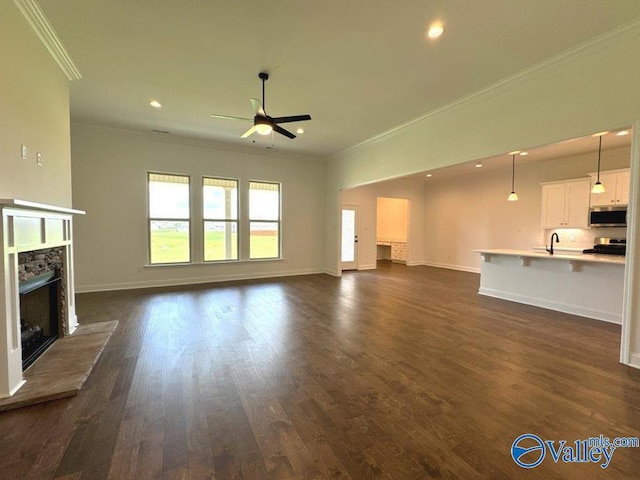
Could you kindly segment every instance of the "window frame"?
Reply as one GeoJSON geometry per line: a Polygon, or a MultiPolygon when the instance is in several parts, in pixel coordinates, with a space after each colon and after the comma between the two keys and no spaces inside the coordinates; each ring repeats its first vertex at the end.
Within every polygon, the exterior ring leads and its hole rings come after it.
{"type": "Polygon", "coordinates": [[[247,222],[248,226],[247,231],[247,252],[249,261],[258,261],[279,260],[283,258],[282,253],[282,182],[277,181],[250,179],[248,183],[247,194],[248,199],[247,222]],[[252,219],[251,214],[251,183],[259,183],[275,185],[278,187],[278,220],[268,220],[252,219]],[[272,257],[257,257],[253,258],[251,255],[251,227],[252,223],[272,223],[277,224],[278,246],[277,256],[272,257]]]}
{"type": "Polygon", "coordinates": [[[192,196],[192,183],[191,175],[182,173],[167,172],[151,171],[147,171],[146,180],[146,189],[147,193],[146,197],[147,205],[147,265],[152,266],[167,265],[165,266],[184,265],[188,265],[193,263],[192,234],[193,205],[192,196]],[[179,177],[183,177],[187,179],[188,190],[189,214],[188,218],[169,218],[151,217],[151,197],[150,184],[152,175],[163,175],[179,177]],[[176,262],[152,262],[151,225],[152,221],[164,221],[187,222],[188,226],[187,230],[188,234],[188,260],[176,262]]]}
{"type": "Polygon", "coordinates": [[[201,194],[202,218],[202,227],[201,231],[202,235],[202,261],[207,264],[212,263],[221,263],[238,262],[241,260],[240,247],[241,231],[240,227],[241,211],[240,209],[241,205],[240,199],[241,195],[240,180],[235,178],[206,175],[201,176],[202,184],[201,194]],[[205,216],[204,199],[204,192],[205,182],[207,179],[212,180],[233,181],[236,185],[236,219],[225,219],[209,218],[205,216]],[[235,222],[236,226],[236,258],[232,259],[212,260],[206,260],[206,235],[205,228],[206,222],[220,222],[224,223],[235,222]]]}

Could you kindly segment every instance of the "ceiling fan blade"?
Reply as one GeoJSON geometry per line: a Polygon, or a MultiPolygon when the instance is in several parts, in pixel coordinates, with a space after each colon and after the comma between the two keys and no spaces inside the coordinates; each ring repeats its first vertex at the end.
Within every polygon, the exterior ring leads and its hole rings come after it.
{"type": "Polygon", "coordinates": [[[260,100],[251,97],[250,101],[256,114],[267,117],[266,116],[266,114],[264,110],[260,101],[260,100]]]}
{"type": "Polygon", "coordinates": [[[219,119],[234,120],[248,121],[252,121],[254,119],[244,117],[230,116],[226,115],[214,114],[209,115],[213,118],[219,119]]]}
{"type": "Polygon", "coordinates": [[[276,124],[273,125],[273,130],[276,132],[288,137],[291,139],[297,138],[295,137],[297,136],[281,127],[276,124]]]}
{"type": "Polygon", "coordinates": [[[254,125],[241,136],[241,138],[246,138],[253,134],[256,130],[256,126],[254,125]]]}
{"type": "Polygon", "coordinates": [[[308,114],[304,114],[306,115],[300,115],[280,117],[272,117],[271,120],[275,123],[287,123],[294,122],[311,120],[311,116],[308,114]]]}

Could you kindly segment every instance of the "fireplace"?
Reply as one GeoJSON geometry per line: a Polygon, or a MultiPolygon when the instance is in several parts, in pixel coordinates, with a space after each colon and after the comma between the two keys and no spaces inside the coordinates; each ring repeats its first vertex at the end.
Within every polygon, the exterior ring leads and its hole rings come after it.
{"type": "Polygon", "coordinates": [[[0,200],[1,219],[0,231],[0,323],[4,322],[4,327],[0,329],[0,398],[11,396],[24,384],[23,369],[53,342],[57,336],[71,335],[78,325],[75,313],[72,237],[72,219],[74,214],[85,214],[81,211],[13,199],[0,200]]]}

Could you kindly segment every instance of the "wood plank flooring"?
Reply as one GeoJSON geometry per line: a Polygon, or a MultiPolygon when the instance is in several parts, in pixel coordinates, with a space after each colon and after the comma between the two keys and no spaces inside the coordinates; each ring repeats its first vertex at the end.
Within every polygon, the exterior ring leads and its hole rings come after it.
{"type": "Polygon", "coordinates": [[[382,265],[376,271],[348,272],[340,279],[318,275],[269,280],[77,295],[78,316],[81,323],[118,320],[120,324],[78,396],[0,414],[0,478],[56,479],[354,479],[556,479],[639,478],[640,448],[617,449],[607,470],[593,463],[566,464],[547,457],[539,467],[524,471],[510,457],[511,444],[518,435],[531,432],[549,440],[573,440],[596,436],[640,436],[640,372],[618,364],[620,326],[478,296],[479,275],[424,267],[382,265]]]}

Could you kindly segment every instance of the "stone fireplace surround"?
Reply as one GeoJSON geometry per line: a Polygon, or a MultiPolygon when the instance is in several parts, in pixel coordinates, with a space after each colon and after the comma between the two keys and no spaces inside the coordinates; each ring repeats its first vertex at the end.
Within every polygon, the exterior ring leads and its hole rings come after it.
{"type": "Polygon", "coordinates": [[[57,247],[62,248],[62,261],[64,274],[62,278],[65,301],[64,316],[61,320],[62,327],[61,336],[71,335],[78,326],[75,307],[72,230],[73,214],[85,214],[83,211],[47,205],[15,199],[0,199],[0,209],[2,213],[0,228],[0,255],[2,259],[0,266],[0,336],[0,398],[12,396],[25,382],[22,370],[22,356],[20,336],[20,320],[19,287],[20,275],[18,258],[21,253],[57,247]]]}

